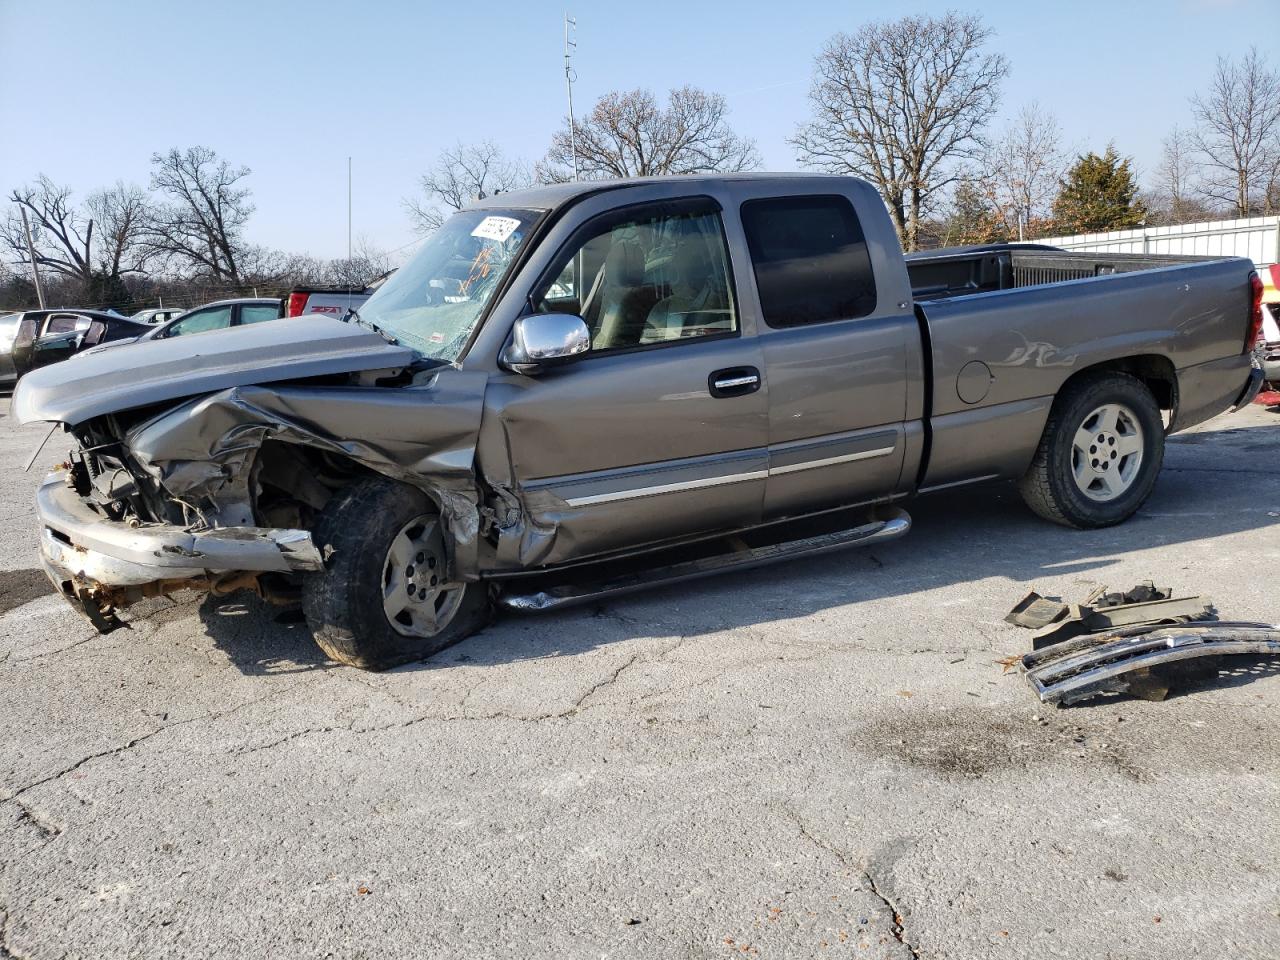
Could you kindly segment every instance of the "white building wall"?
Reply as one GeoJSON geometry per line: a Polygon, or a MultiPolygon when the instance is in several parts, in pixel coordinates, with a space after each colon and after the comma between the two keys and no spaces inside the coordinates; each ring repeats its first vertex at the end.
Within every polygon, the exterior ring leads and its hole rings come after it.
{"type": "Polygon", "coordinates": [[[1259,268],[1280,261],[1280,215],[1189,224],[1036,239],[1030,242],[1045,244],[1071,250],[1120,253],[1139,253],[1249,257],[1259,268]]]}

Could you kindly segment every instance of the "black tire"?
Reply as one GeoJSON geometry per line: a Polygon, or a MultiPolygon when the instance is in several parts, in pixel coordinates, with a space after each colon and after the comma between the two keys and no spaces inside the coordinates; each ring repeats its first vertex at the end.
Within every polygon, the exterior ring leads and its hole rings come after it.
{"type": "Polygon", "coordinates": [[[464,583],[451,617],[439,632],[429,636],[409,636],[394,627],[383,607],[384,577],[393,540],[417,518],[436,514],[435,504],[421,491],[393,480],[379,478],[361,481],[335,494],[319,516],[312,537],[325,559],[325,570],[303,577],[302,611],[318,645],[335,661],[368,670],[381,670],[426,658],[464,639],[490,621],[493,609],[487,583],[464,583]]]}
{"type": "Polygon", "coordinates": [[[1120,372],[1101,372],[1070,382],[1055,400],[1034,459],[1019,483],[1019,490],[1026,504],[1043,519],[1078,529],[1094,529],[1121,523],[1138,510],[1150,495],[1162,465],[1164,446],[1164,426],[1159,407],[1149,389],[1139,379],[1120,372]],[[1073,441],[1093,411],[1107,404],[1120,405],[1132,413],[1142,431],[1142,457],[1126,490],[1113,499],[1099,502],[1085,493],[1077,482],[1073,470],[1073,441]]]}

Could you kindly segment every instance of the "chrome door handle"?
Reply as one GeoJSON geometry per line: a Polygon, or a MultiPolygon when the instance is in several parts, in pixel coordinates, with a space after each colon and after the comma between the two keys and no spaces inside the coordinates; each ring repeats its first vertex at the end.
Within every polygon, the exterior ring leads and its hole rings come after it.
{"type": "Polygon", "coordinates": [[[745,375],[736,377],[717,380],[714,383],[714,387],[721,391],[749,385],[758,385],[760,378],[756,375],[745,375]]]}
{"type": "Polygon", "coordinates": [[[752,393],[759,389],[761,384],[760,371],[754,367],[745,367],[727,368],[715,371],[708,377],[708,388],[711,396],[717,398],[728,398],[741,396],[752,393]]]}

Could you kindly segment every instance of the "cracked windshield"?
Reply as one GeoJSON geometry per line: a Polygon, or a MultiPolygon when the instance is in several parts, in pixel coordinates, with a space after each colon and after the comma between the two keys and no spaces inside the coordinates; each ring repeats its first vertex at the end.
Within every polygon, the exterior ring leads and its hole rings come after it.
{"type": "Polygon", "coordinates": [[[359,311],[360,319],[369,322],[426,358],[449,362],[456,360],[541,211],[509,209],[458,212],[434,232],[406,266],[395,273],[359,311]]]}

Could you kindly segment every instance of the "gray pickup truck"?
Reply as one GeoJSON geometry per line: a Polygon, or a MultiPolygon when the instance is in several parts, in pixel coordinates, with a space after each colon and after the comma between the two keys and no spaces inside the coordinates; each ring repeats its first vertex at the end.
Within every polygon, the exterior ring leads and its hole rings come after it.
{"type": "Polygon", "coordinates": [[[317,641],[335,660],[374,669],[429,655],[481,627],[497,605],[529,610],[905,534],[910,522],[897,502],[916,494],[990,480],[1016,480],[1030,508],[1049,520],[1083,529],[1122,522],[1147,499],[1161,466],[1164,436],[1246,402],[1257,388],[1257,305],[1249,260],[1079,255],[1021,246],[947,250],[904,258],[881,199],[866,182],[837,176],[733,175],[557,185],[500,195],[458,213],[348,321],[311,317],[129,346],[34,372],[21,381],[13,403],[19,420],[62,423],[77,447],[37,493],[44,565],[57,588],[105,631],[134,600],[191,588],[218,594],[251,587],[268,600],[300,603],[317,641]]]}

